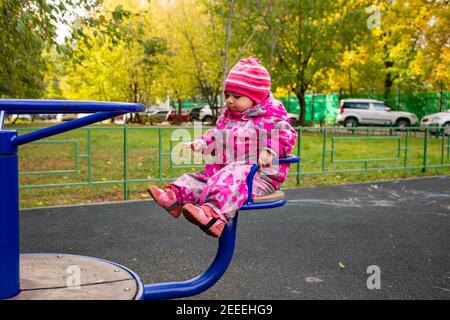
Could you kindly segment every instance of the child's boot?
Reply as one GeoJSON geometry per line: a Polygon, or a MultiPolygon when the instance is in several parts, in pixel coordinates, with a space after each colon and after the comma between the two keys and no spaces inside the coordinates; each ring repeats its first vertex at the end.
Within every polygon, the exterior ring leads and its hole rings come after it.
{"type": "Polygon", "coordinates": [[[174,191],[168,188],[162,190],[155,186],[149,186],[148,191],[154,200],[165,209],[174,217],[177,218],[181,215],[182,209],[178,202],[174,191]]]}
{"type": "Polygon", "coordinates": [[[221,234],[225,226],[225,222],[220,220],[219,216],[211,207],[204,205],[198,207],[193,204],[189,203],[182,207],[183,214],[188,221],[199,226],[205,233],[214,237],[220,237],[221,234]]]}

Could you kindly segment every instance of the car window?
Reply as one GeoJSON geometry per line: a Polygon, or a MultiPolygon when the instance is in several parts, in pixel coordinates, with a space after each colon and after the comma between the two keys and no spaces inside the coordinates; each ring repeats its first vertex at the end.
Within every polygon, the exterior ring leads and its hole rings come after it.
{"type": "Polygon", "coordinates": [[[344,104],[344,108],[351,109],[369,109],[369,103],[359,102],[345,102],[344,104]]]}
{"type": "Polygon", "coordinates": [[[374,109],[382,111],[386,111],[386,107],[387,108],[385,104],[381,103],[374,103],[371,105],[375,108],[374,109]]]}

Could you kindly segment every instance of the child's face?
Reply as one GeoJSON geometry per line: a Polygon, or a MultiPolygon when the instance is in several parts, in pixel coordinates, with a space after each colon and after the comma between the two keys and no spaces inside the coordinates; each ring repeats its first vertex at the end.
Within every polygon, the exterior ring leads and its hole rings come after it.
{"type": "Polygon", "coordinates": [[[231,111],[234,111],[243,112],[253,106],[254,102],[249,98],[240,94],[232,92],[226,92],[225,95],[227,108],[231,111]]]}

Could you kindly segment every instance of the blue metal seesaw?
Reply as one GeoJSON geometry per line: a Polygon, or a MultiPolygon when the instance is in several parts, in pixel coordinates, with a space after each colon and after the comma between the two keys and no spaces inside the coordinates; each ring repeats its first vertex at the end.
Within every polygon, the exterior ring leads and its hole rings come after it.
{"type": "MultiPolygon", "coordinates": [[[[155,299],[170,299],[193,296],[205,291],[216,283],[226,271],[232,258],[235,245],[236,229],[238,214],[226,226],[220,238],[217,254],[211,266],[201,275],[188,281],[153,284],[145,285],[135,273],[127,268],[115,263],[96,258],[82,256],[61,254],[20,254],[19,242],[18,165],[18,146],[128,113],[144,111],[144,106],[140,104],[80,101],[52,100],[34,100],[0,99],[0,299],[134,299],[138,300],[155,299]],[[3,130],[4,117],[9,114],[54,114],[56,113],[93,113],[90,115],[19,136],[16,130],[3,130]],[[80,281],[76,279],[77,272],[82,274],[80,281]]],[[[258,164],[253,164],[247,181],[249,193],[247,201],[239,210],[250,210],[279,207],[285,205],[284,193],[278,190],[273,194],[259,198],[252,198],[253,177],[258,169],[258,164]]],[[[298,156],[289,156],[288,158],[278,159],[278,163],[294,163],[300,160],[298,156]]]]}

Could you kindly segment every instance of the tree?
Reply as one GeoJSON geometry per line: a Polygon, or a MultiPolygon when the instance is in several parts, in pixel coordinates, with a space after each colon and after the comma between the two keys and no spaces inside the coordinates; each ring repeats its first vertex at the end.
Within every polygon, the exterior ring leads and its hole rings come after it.
{"type": "Polygon", "coordinates": [[[441,1],[430,1],[412,0],[407,2],[386,0],[370,6],[369,19],[373,16],[378,16],[378,23],[368,24],[370,31],[351,48],[347,48],[339,66],[330,72],[329,86],[334,90],[338,88],[344,88],[354,92],[354,88],[359,88],[367,92],[369,87],[380,87],[386,99],[391,93],[392,87],[396,84],[405,86],[411,91],[434,88],[449,85],[449,51],[450,41],[448,35],[450,31],[450,21],[448,3],[441,1]]]}
{"type": "Polygon", "coordinates": [[[270,34],[271,39],[276,38],[276,44],[273,39],[270,43],[270,51],[267,47],[267,42],[259,42],[257,49],[259,53],[273,63],[272,76],[274,86],[286,87],[296,95],[300,102],[300,125],[304,125],[306,108],[305,95],[323,71],[336,66],[343,51],[357,40],[359,35],[365,32],[364,10],[358,1],[335,1],[327,0],[315,1],[309,0],[305,1],[289,0],[282,3],[269,1],[262,4],[259,8],[270,34]],[[268,56],[269,51],[273,56],[268,56]]]}
{"type": "MultiPolygon", "coordinates": [[[[151,17],[147,16],[146,8],[141,8],[136,12],[130,11],[121,5],[117,5],[114,10],[110,12],[108,7],[104,8],[95,19],[107,21],[111,21],[103,32],[99,32],[98,26],[84,25],[80,30],[86,37],[76,38],[73,44],[73,53],[70,66],[65,77],[65,93],[69,98],[132,102],[150,105],[152,98],[152,91],[155,81],[167,66],[166,60],[170,53],[166,39],[152,35],[147,31],[151,17]]],[[[141,117],[135,113],[131,120],[139,122],[141,117]]],[[[112,7],[118,3],[111,1],[105,4],[112,7]]]]}
{"type": "Polygon", "coordinates": [[[93,0],[61,0],[49,1],[31,0],[27,1],[7,0],[1,0],[0,6],[0,97],[39,98],[45,93],[44,74],[48,66],[48,62],[43,55],[57,46],[56,39],[56,25],[66,23],[68,15],[74,7],[83,7],[87,11],[94,10],[99,4],[93,0]]]}

